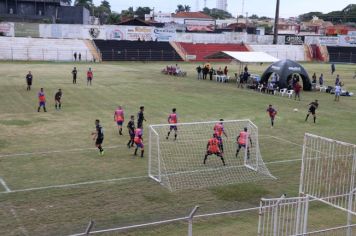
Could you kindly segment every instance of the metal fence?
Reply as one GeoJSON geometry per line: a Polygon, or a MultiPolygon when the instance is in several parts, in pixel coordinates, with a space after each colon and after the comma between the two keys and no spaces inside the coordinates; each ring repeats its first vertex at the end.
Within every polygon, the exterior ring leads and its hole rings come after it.
{"type": "Polygon", "coordinates": [[[356,63],[356,53],[351,53],[353,52],[347,53],[343,53],[339,52],[341,53],[329,53],[330,62],[334,62],[351,63],[356,63]]]}
{"type": "Polygon", "coordinates": [[[101,53],[103,62],[104,61],[178,61],[182,60],[182,59],[175,50],[149,50],[151,49],[146,50],[132,49],[117,50],[111,49],[113,50],[102,50],[101,53]]]}

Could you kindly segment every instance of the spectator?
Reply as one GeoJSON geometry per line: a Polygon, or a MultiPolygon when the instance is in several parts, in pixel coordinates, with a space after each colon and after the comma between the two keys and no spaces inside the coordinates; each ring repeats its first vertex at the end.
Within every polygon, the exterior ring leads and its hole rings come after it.
{"type": "Polygon", "coordinates": [[[340,84],[337,84],[335,87],[335,97],[334,101],[339,101],[340,96],[341,92],[341,88],[340,84]]]}
{"type": "Polygon", "coordinates": [[[298,80],[294,86],[295,98],[296,101],[297,97],[298,97],[299,102],[300,100],[300,92],[302,87],[299,83],[299,82],[298,80]]]}
{"type": "Polygon", "coordinates": [[[76,62],[77,58],[77,53],[75,51],[74,53],[73,57],[74,55],[74,59],[76,62]]]}
{"type": "Polygon", "coordinates": [[[214,69],[211,67],[209,71],[210,80],[212,80],[214,72],[214,69]]]}
{"type": "Polygon", "coordinates": [[[321,74],[319,78],[319,83],[320,87],[322,87],[324,83],[324,81],[323,74],[321,74]]]}
{"type": "Polygon", "coordinates": [[[207,76],[207,75],[209,72],[209,68],[206,64],[203,69],[203,80],[206,80],[207,76]]]}
{"type": "Polygon", "coordinates": [[[81,61],[81,58],[82,56],[80,52],[78,57],[79,59],[79,61],[81,61]]]}
{"type": "Polygon", "coordinates": [[[248,79],[250,75],[246,70],[243,74],[243,83],[247,83],[248,79]]]}
{"type": "Polygon", "coordinates": [[[338,85],[340,85],[340,78],[338,74],[335,80],[335,86],[338,85]]]}
{"type": "Polygon", "coordinates": [[[202,79],[202,69],[200,65],[196,68],[196,69],[198,76],[198,80],[202,79]]]}
{"type": "Polygon", "coordinates": [[[317,77],[315,72],[312,77],[312,90],[315,90],[317,81],[317,77]]]}
{"type": "Polygon", "coordinates": [[[224,75],[227,76],[228,71],[227,66],[225,66],[224,71],[224,75]]]}
{"type": "Polygon", "coordinates": [[[243,88],[243,80],[244,74],[242,71],[239,76],[239,78],[238,89],[239,87],[243,88]]]}
{"type": "Polygon", "coordinates": [[[248,68],[247,65],[245,65],[244,70],[244,72],[248,72],[248,68]]]}
{"type": "Polygon", "coordinates": [[[222,75],[223,73],[222,69],[221,68],[220,66],[217,72],[217,75],[222,75]]]}
{"type": "Polygon", "coordinates": [[[335,65],[333,62],[331,65],[331,72],[332,76],[333,74],[336,70],[335,65]]]}

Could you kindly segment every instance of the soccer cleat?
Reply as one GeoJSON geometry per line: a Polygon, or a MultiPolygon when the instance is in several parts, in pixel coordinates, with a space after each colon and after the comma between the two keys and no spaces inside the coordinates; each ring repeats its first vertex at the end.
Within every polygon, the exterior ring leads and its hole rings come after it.
{"type": "Polygon", "coordinates": [[[169,137],[167,135],[166,137],[167,141],[169,137]]]}
{"type": "Polygon", "coordinates": [[[104,154],[104,150],[100,152],[101,156],[105,155],[104,154]]]}

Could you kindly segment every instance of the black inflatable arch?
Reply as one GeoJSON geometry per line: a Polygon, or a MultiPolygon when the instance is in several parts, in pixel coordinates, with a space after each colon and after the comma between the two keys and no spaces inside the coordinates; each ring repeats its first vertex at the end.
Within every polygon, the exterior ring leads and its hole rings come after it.
{"type": "Polygon", "coordinates": [[[279,75],[279,88],[287,88],[288,86],[288,78],[290,78],[292,74],[299,74],[302,79],[303,83],[303,90],[305,91],[309,91],[312,89],[312,85],[309,77],[308,74],[304,68],[298,63],[294,61],[287,59],[276,62],[269,66],[263,74],[261,78],[261,82],[263,83],[267,83],[269,78],[273,72],[279,75]]]}

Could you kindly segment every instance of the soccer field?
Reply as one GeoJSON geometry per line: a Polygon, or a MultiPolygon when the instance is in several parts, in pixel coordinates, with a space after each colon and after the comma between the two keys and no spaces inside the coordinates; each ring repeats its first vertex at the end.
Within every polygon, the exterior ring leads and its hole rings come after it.
{"type": "MultiPolygon", "coordinates": [[[[351,143],[356,143],[356,97],[341,97],[339,102],[334,102],[333,95],[317,92],[302,92],[300,101],[283,97],[264,94],[250,90],[237,88],[235,83],[222,84],[211,81],[197,81],[195,69],[198,64],[181,62],[180,67],[189,73],[187,77],[179,78],[161,74],[164,63],[118,63],[108,64],[22,63],[0,62],[0,235],[65,235],[83,232],[89,220],[95,220],[97,230],[186,216],[195,205],[200,205],[199,214],[256,207],[261,197],[297,196],[299,183],[303,138],[305,132],[311,133],[351,143]],[[144,159],[133,155],[134,149],[127,149],[128,135],[125,122],[123,136],[119,136],[112,114],[118,105],[124,106],[127,122],[130,115],[136,116],[140,105],[145,105],[144,142],[148,148],[148,125],[166,123],[168,115],[173,107],[177,108],[180,122],[214,121],[222,118],[226,120],[249,119],[258,126],[261,155],[268,168],[277,179],[258,182],[172,192],[147,177],[147,148],[144,159]],[[100,119],[105,131],[104,156],[99,156],[90,135],[95,130],[94,119],[100,119]],[[304,121],[309,102],[319,99],[316,124],[304,121]],[[37,93],[42,86],[47,96],[47,113],[37,111],[37,93]],[[266,111],[268,104],[273,104],[278,111],[275,123],[275,128],[271,129],[266,111]],[[63,92],[62,111],[54,110],[54,94],[60,87],[63,92]],[[25,76],[29,70],[34,74],[32,91],[26,91],[25,76]],[[89,66],[94,70],[94,78],[92,87],[86,85],[85,73],[89,66]],[[79,72],[76,86],[72,84],[71,75],[72,66],[77,66],[79,72]],[[293,112],[294,107],[300,111],[293,112]]],[[[200,220],[194,226],[195,235],[240,235],[257,235],[257,211],[238,215],[213,217],[200,220]]],[[[345,214],[340,214],[324,206],[316,206],[312,221],[316,227],[345,224],[345,214]]],[[[129,235],[183,235],[187,227],[182,223],[139,230],[122,233],[129,235]]],[[[356,80],[352,79],[356,65],[336,65],[336,70],[348,91],[356,92],[356,80]]],[[[326,84],[333,85],[335,77],[330,75],[330,64],[304,64],[310,75],[324,73],[326,84]]],[[[249,66],[250,72],[261,74],[267,65],[249,66]]],[[[231,74],[237,66],[229,65],[231,74]]],[[[213,65],[215,69],[224,64],[213,65]]]]}

